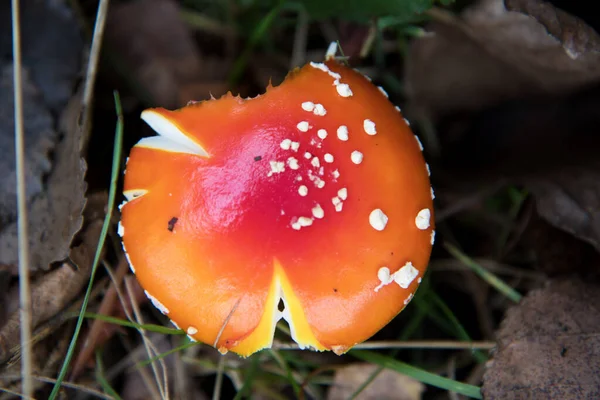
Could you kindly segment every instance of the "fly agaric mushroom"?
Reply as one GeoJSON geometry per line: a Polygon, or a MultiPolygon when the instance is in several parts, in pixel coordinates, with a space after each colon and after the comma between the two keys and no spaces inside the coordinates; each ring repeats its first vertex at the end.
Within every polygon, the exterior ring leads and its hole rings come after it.
{"type": "Polygon", "coordinates": [[[331,350],[340,355],[373,335],[395,317],[410,301],[427,267],[433,242],[432,197],[428,168],[422,155],[422,147],[383,89],[374,86],[366,77],[329,57],[325,63],[311,63],[291,72],[279,87],[268,86],[265,94],[248,100],[228,94],[217,100],[192,103],[174,112],[159,108],[145,110],[141,116],[159,135],[142,139],[132,149],[126,169],[120,233],[132,269],[153,304],[195,340],[211,344],[221,352],[232,351],[245,357],[272,344],[276,324],[282,317],[289,323],[293,339],[303,348],[331,350]]]}

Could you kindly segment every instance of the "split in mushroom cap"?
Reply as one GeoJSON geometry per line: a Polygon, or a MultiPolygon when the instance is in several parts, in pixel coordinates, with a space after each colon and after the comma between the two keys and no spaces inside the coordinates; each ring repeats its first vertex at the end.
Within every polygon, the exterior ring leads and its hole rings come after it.
{"type": "Polygon", "coordinates": [[[194,103],[173,112],[159,108],[143,111],[142,118],[160,135],[143,139],[132,149],[127,167],[124,192],[128,200],[122,208],[123,243],[141,286],[168,312],[167,316],[195,339],[212,345],[223,352],[230,350],[245,356],[271,345],[276,322],[283,317],[289,322],[294,340],[304,347],[341,353],[372,336],[403,309],[414,293],[427,266],[432,246],[433,210],[428,172],[419,145],[402,116],[380,90],[360,74],[331,60],[294,70],[279,87],[268,87],[264,95],[245,100],[229,94],[217,100],[194,103]],[[277,310],[280,299],[285,303],[284,312],[277,310]]]}

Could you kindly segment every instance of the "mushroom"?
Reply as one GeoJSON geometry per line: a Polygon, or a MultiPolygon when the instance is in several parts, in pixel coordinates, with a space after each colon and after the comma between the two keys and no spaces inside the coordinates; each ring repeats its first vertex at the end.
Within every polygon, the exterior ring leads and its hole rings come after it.
{"type": "Polygon", "coordinates": [[[126,168],[120,232],[132,270],[154,304],[193,339],[209,344],[223,353],[231,351],[245,357],[272,344],[276,323],[283,318],[290,326],[292,337],[302,348],[333,351],[339,355],[372,336],[389,322],[409,303],[428,265],[434,236],[433,205],[428,169],[419,144],[399,110],[389,100],[383,90],[373,85],[368,78],[329,57],[324,63],[310,63],[289,73],[282,85],[267,87],[266,93],[248,100],[228,94],[216,100],[194,102],[176,111],[154,108],[143,111],[141,117],[159,135],[142,139],[132,148],[126,168]]]}

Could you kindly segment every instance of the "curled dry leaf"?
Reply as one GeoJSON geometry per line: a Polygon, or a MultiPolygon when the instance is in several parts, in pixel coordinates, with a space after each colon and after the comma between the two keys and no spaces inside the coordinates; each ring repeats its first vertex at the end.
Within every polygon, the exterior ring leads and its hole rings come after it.
{"type": "MultiPolygon", "coordinates": [[[[72,95],[74,84],[80,73],[82,62],[82,54],[84,43],[83,36],[78,22],[72,10],[67,1],[45,0],[20,0],[21,20],[21,45],[23,65],[30,71],[31,78],[39,90],[45,104],[56,114],[60,113],[72,95]]],[[[11,11],[10,1],[2,1],[0,5],[0,56],[9,60],[12,56],[11,11]]]]}
{"type": "Polygon", "coordinates": [[[538,211],[549,223],[591,244],[600,253],[600,170],[588,168],[566,168],[562,171],[553,173],[552,177],[542,178],[529,181],[527,185],[535,195],[538,211]]]}
{"type": "MultiPolygon", "coordinates": [[[[77,267],[66,263],[40,277],[32,286],[31,294],[32,316],[32,325],[35,329],[42,323],[55,316],[80,294],[83,287],[87,283],[95,250],[102,227],[102,220],[91,220],[81,234],[82,242],[71,250],[69,255],[77,267]]],[[[0,365],[15,354],[18,348],[20,337],[19,310],[15,310],[10,316],[6,324],[0,328],[0,365]]]]}
{"type": "MultiPolygon", "coordinates": [[[[378,375],[355,399],[404,400],[420,400],[425,389],[422,383],[406,376],[384,368],[378,375]]],[[[354,363],[339,369],[335,374],[333,385],[328,393],[327,400],[337,400],[348,399],[379,367],[375,365],[366,363],[354,363]]]]}
{"type": "Polygon", "coordinates": [[[599,140],[596,132],[599,121],[597,114],[600,98],[600,35],[582,21],[541,0],[483,0],[464,12],[460,18],[438,12],[431,28],[433,34],[414,41],[407,64],[407,80],[412,114],[447,122],[461,113],[472,113],[466,124],[450,122],[441,138],[443,143],[445,171],[452,171],[457,181],[474,187],[503,177],[514,183],[525,184],[535,196],[539,213],[553,225],[568,232],[600,249],[600,168],[597,158],[599,140]]]}
{"type": "Polygon", "coordinates": [[[498,346],[491,360],[487,363],[482,392],[485,399],[491,400],[498,399],[600,399],[600,359],[597,355],[600,351],[600,291],[598,286],[577,280],[552,281],[546,288],[531,292],[520,304],[509,310],[498,334],[498,346]]]}
{"type": "MultiPolygon", "coordinates": [[[[23,80],[23,102],[28,105],[24,109],[24,129],[26,146],[25,153],[26,175],[26,199],[28,203],[44,192],[43,177],[51,170],[51,163],[48,157],[49,153],[55,148],[58,134],[53,128],[54,121],[50,112],[43,102],[38,90],[30,78],[28,72],[25,68],[22,72],[23,80]]],[[[9,65],[5,65],[0,72],[0,154],[4,155],[0,159],[0,236],[7,225],[16,222],[17,214],[14,126],[13,79],[13,68],[9,65]]],[[[0,251],[0,264],[7,263],[7,255],[4,251],[0,251]]]]}
{"type": "MultiPolygon", "coordinates": [[[[84,135],[78,124],[81,100],[79,95],[72,98],[63,113],[60,123],[60,130],[63,134],[63,139],[56,145],[52,169],[40,192],[30,199],[28,206],[29,214],[29,230],[30,266],[32,270],[47,269],[51,263],[65,259],[68,255],[72,239],[81,228],[83,221],[82,212],[85,205],[85,193],[87,185],[84,178],[87,167],[81,156],[84,135]]],[[[16,218],[0,228],[0,265],[15,266],[18,261],[18,243],[16,218]]],[[[35,157],[42,158],[37,153],[35,157]]]]}
{"type": "Polygon", "coordinates": [[[600,78],[600,36],[580,20],[555,8],[547,2],[539,0],[510,0],[505,7],[503,0],[483,0],[467,10],[459,18],[441,12],[436,14],[435,22],[430,27],[432,33],[415,41],[411,47],[406,68],[406,80],[412,115],[436,118],[455,112],[478,110],[504,100],[528,94],[557,93],[575,88],[600,78]]]}

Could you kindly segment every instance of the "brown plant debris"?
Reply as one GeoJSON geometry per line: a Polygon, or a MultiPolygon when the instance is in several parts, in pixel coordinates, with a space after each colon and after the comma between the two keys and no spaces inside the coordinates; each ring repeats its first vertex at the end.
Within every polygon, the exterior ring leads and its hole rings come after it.
{"type": "Polygon", "coordinates": [[[508,311],[498,333],[498,346],[491,360],[487,363],[483,387],[484,398],[488,400],[505,399],[600,399],[600,359],[598,355],[600,351],[600,291],[598,286],[577,280],[556,280],[549,283],[547,287],[532,292],[518,305],[508,311]]]}

